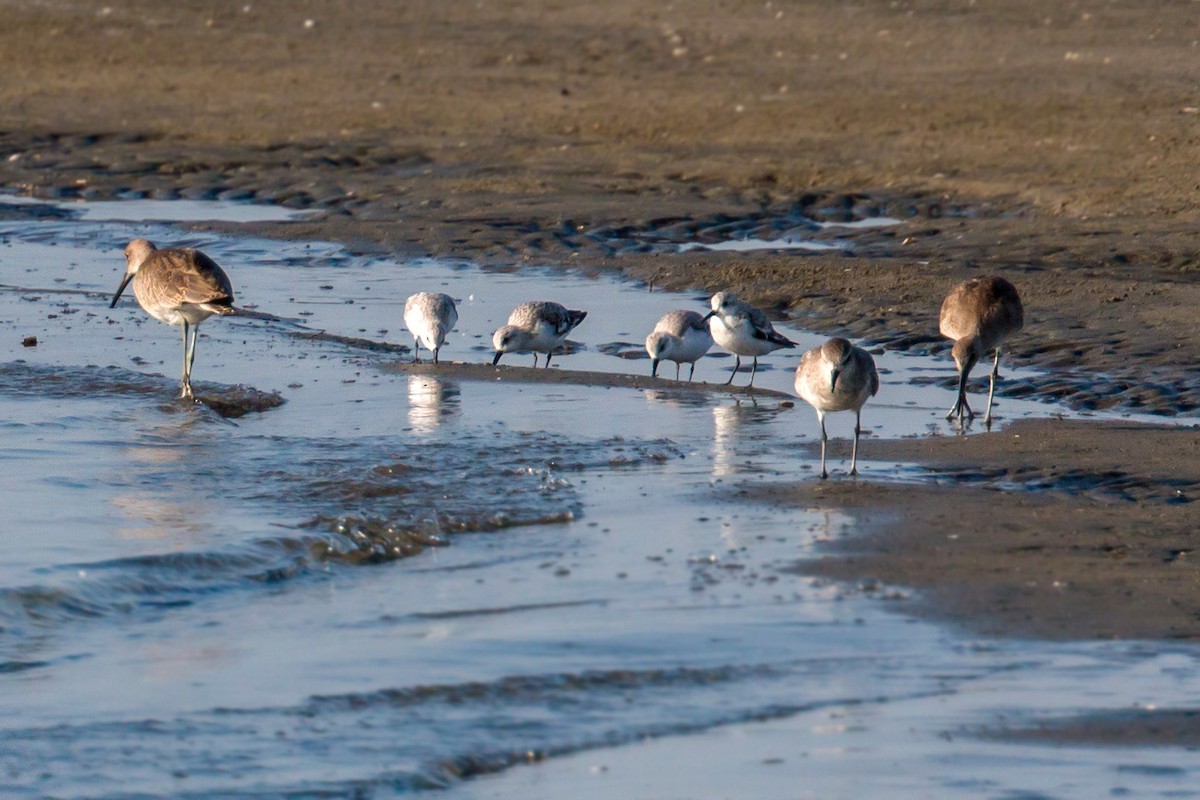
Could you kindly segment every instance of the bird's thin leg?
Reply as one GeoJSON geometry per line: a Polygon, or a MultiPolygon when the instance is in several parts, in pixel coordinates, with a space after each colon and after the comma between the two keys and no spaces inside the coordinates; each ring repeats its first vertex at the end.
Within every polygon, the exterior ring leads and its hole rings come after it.
{"type": "Polygon", "coordinates": [[[725,385],[731,385],[735,375],[736,375],[740,368],[740,356],[735,353],[735,365],[734,369],[731,373],[730,376],[725,385]]]}
{"type": "Polygon", "coordinates": [[[188,371],[189,381],[194,364],[199,328],[198,324],[191,326],[191,344],[189,354],[188,371]]]}
{"type": "Polygon", "coordinates": [[[689,374],[689,383],[692,382],[694,375],[695,361],[691,362],[691,366],[689,374]]]}
{"type": "Polygon", "coordinates": [[[678,382],[680,378],[680,362],[676,362],[676,381],[678,382]]]}
{"type": "Polygon", "coordinates": [[[828,478],[828,474],[826,468],[826,452],[827,434],[825,424],[825,414],[820,412],[819,417],[821,428],[821,469],[820,478],[823,480],[828,478]]]}
{"type": "Polygon", "coordinates": [[[414,339],[413,356],[412,363],[420,363],[419,353],[420,349],[420,341],[418,337],[414,334],[414,339]]]}
{"type": "Polygon", "coordinates": [[[755,356],[753,362],[752,372],[750,380],[746,388],[749,389],[753,386],[754,377],[755,377],[757,369],[757,356],[755,356]]]}
{"type": "MultiPolygon", "coordinates": [[[[549,368],[550,360],[552,355],[552,351],[546,354],[546,359],[544,364],[544,368],[549,368]]],[[[535,362],[536,360],[536,354],[535,356],[535,362]]]]}
{"type": "Polygon", "coordinates": [[[850,472],[851,476],[857,476],[856,461],[857,448],[861,429],[861,409],[856,410],[856,422],[854,432],[854,438],[852,448],[852,458],[850,472]]]}
{"type": "MultiPolygon", "coordinates": [[[[537,366],[538,358],[536,351],[533,354],[534,363],[533,366],[536,370],[537,366]]],[[[548,364],[548,360],[547,358],[547,362],[548,364]]]]}
{"type": "Polygon", "coordinates": [[[191,376],[195,359],[198,340],[199,327],[198,323],[191,326],[191,344],[188,359],[188,387],[189,397],[192,393],[191,376]]]}
{"type": "Polygon", "coordinates": [[[990,430],[992,417],[991,412],[996,381],[998,377],[998,363],[1000,355],[1000,348],[996,347],[993,369],[991,372],[990,378],[988,399],[984,422],[987,429],[990,430]]]}
{"type": "Polygon", "coordinates": [[[433,350],[433,361],[434,365],[438,365],[439,361],[438,360],[439,356],[440,346],[433,350]]]}
{"type": "Polygon", "coordinates": [[[182,324],[183,362],[183,367],[181,387],[181,398],[186,398],[191,396],[190,375],[191,364],[189,356],[189,324],[185,319],[182,324]]]}

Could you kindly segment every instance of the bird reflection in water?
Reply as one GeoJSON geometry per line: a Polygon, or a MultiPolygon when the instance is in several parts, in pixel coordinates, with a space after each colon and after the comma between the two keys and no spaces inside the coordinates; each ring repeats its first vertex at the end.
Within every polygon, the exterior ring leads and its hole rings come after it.
{"type": "Polygon", "coordinates": [[[458,414],[460,410],[460,389],[457,384],[447,382],[437,377],[424,375],[409,375],[408,380],[408,422],[414,432],[421,433],[428,433],[433,431],[447,418],[458,414]]]}
{"type": "Polygon", "coordinates": [[[776,404],[761,405],[752,397],[747,400],[738,400],[732,403],[723,403],[712,407],[713,424],[712,476],[716,478],[756,471],[762,468],[753,464],[756,455],[762,455],[762,447],[759,441],[763,433],[756,431],[748,433],[746,429],[772,419],[779,412],[776,404]]]}
{"type": "Polygon", "coordinates": [[[176,540],[178,547],[192,547],[201,539],[219,528],[220,504],[215,504],[206,488],[215,484],[210,478],[220,459],[214,459],[211,447],[200,441],[193,445],[188,442],[204,428],[207,419],[194,415],[181,415],[179,424],[157,425],[142,432],[139,442],[123,448],[125,490],[114,495],[110,502],[122,521],[114,532],[123,539],[176,540]]]}

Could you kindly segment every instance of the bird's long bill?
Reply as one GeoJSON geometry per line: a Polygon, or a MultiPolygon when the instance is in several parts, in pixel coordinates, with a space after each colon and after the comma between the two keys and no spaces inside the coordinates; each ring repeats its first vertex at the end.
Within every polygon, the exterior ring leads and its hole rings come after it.
{"type": "Polygon", "coordinates": [[[972,351],[966,361],[962,366],[960,373],[959,389],[960,395],[965,396],[966,388],[969,378],[970,373],[974,367],[978,362],[978,357],[972,351]]]}
{"type": "Polygon", "coordinates": [[[831,373],[831,393],[836,393],[836,388],[838,379],[841,373],[839,369],[834,369],[831,373]]]}
{"type": "Polygon", "coordinates": [[[717,310],[712,310],[702,318],[702,321],[707,321],[717,314],[717,310]]]}
{"type": "Polygon", "coordinates": [[[114,308],[125,289],[134,276],[132,273],[126,273],[122,279],[120,284],[110,304],[110,308],[114,308]]]}
{"type": "Polygon", "coordinates": [[[652,377],[657,377],[657,370],[660,362],[659,359],[652,359],[652,377]]]}
{"type": "Polygon", "coordinates": [[[504,351],[497,351],[493,359],[492,364],[494,366],[498,365],[499,362],[504,351]]]}
{"type": "Polygon", "coordinates": [[[970,368],[974,365],[969,360],[960,373],[960,378],[958,388],[958,403],[966,405],[966,389],[969,377],[970,368]]]}

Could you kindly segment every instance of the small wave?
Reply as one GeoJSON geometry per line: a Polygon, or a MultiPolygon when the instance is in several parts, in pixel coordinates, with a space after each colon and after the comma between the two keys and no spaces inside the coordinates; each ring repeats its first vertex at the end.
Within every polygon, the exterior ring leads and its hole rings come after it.
{"type": "Polygon", "coordinates": [[[302,714],[315,714],[330,710],[359,710],[376,706],[395,708],[435,702],[456,705],[470,702],[483,705],[514,701],[523,702],[561,702],[578,693],[621,692],[669,687],[706,686],[733,681],[777,677],[781,669],[767,665],[727,665],[707,668],[685,667],[635,670],[631,669],[595,670],[576,673],[509,676],[488,683],[436,684],[364,693],[314,696],[296,711],[302,714]]]}
{"type": "Polygon", "coordinates": [[[732,665],[623,669],[509,676],[490,681],[436,684],[313,697],[298,705],[255,708],[222,707],[166,719],[139,719],[0,730],[0,766],[15,787],[36,788],[42,764],[67,749],[76,755],[56,768],[55,789],[89,797],[256,798],[356,798],[388,796],[451,786],[456,782],[521,764],[649,739],[690,734],[720,726],[774,719],[830,707],[877,704],[947,693],[949,688],[866,697],[797,697],[797,664],[732,665]],[[726,690],[735,683],[747,688],[733,704],[726,690]]]}
{"type": "MultiPolygon", "coordinates": [[[[403,439],[352,442],[292,437],[247,437],[239,458],[220,461],[221,503],[269,499],[294,521],[278,520],[287,533],[248,539],[210,550],[156,553],[98,561],[61,564],[35,585],[0,587],[0,658],[22,660],[31,640],[68,625],[190,606],[210,596],[309,579],[326,580],[326,565],[365,566],[407,559],[450,544],[455,535],[494,532],[516,527],[570,523],[583,513],[579,495],[567,474],[590,469],[652,465],[682,455],[670,440],[646,441],[615,438],[596,441],[574,441],[546,434],[516,435],[464,434],[453,447],[431,447],[403,439]]],[[[175,461],[142,464],[137,486],[154,487],[170,479],[175,461]]],[[[112,385],[147,386],[146,377],[123,370],[95,370],[110,377],[112,385]]]]}
{"type": "Polygon", "coordinates": [[[385,520],[348,517],[333,519],[319,517],[309,522],[310,526],[326,526],[339,535],[314,548],[316,555],[324,560],[353,564],[375,564],[414,556],[431,547],[442,547],[450,544],[446,534],[492,532],[514,527],[566,523],[574,520],[576,514],[570,510],[553,512],[532,512],[528,514],[501,512],[482,512],[465,515],[437,514],[423,523],[437,531],[400,527],[385,520]]]}
{"type": "Polygon", "coordinates": [[[41,629],[79,621],[133,613],[142,608],[158,609],[188,605],[198,597],[241,586],[250,586],[304,573],[313,563],[312,551],[320,542],[319,537],[293,538],[280,537],[252,542],[227,551],[158,554],[62,566],[58,570],[71,575],[86,575],[63,585],[36,585],[0,589],[0,648],[20,647],[21,633],[31,634],[30,627],[41,629]]]}

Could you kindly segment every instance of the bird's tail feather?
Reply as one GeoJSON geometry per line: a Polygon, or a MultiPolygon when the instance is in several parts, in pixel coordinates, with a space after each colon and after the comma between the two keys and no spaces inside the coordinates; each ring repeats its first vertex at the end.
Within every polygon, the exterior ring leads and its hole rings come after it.
{"type": "Polygon", "coordinates": [[[215,303],[199,303],[195,306],[213,314],[225,316],[228,315],[235,315],[240,312],[231,305],[215,303]]]}
{"type": "Polygon", "coordinates": [[[773,330],[768,333],[767,339],[771,342],[785,348],[798,346],[794,341],[793,341],[773,330]]]}

